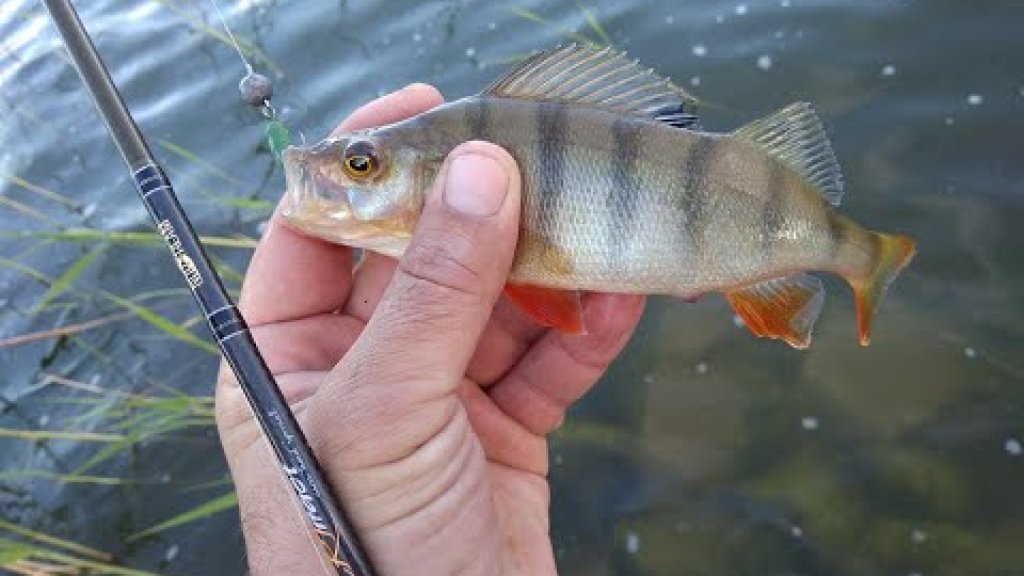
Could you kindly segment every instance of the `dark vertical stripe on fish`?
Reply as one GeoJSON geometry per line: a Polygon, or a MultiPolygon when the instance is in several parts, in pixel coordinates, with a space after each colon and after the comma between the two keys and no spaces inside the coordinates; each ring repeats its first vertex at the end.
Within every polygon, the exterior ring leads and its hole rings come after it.
{"type": "Polygon", "coordinates": [[[785,178],[784,168],[778,161],[770,160],[768,166],[767,194],[760,215],[760,233],[762,241],[762,257],[764,262],[770,262],[780,239],[780,235],[785,222],[785,196],[784,192],[785,178]]]}
{"type": "Polygon", "coordinates": [[[708,185],[707,172],[716,154],[718,142],[712,137],[698,135],[686,152],[686,158],[682,167],[681,180],[681,207],[685,216],[684,232],[696,259],[701,259],[704,252],[705,229],[710,221],[710,204],[707,187],[708,185]]]}
{"type": "Polygon", "coordinates": [[[479,97],[472,104],[468,106],[465,113],[468,126],[470,139],[490,139],[491,108],[489,99],[485,97],[479,97]]]}
{"type": "Polygon", "coordinates": [[[559,209],[561,196],[564,187],[566,140],[568,126],[567,110],[564,105],[539,101],[537,105],[536,117],[539,148],[538,198],[541,218],[550,224],[560,215],[559,209]]]}
{"type": "Polygon", "coordinates": [[[626,250],[629,239],[635,237],[638,222],[637,213],[637,202],[639,194],[637,179],[637,173],[641,143],[639,124],[631,119],[617,118],[612,126],[613,152],[611,159],[612,181],[613,186],[606,192],[605,203],[611,215],[612,230],[621,237],[607,243],[611,248],[609,263],[613,270],[621,271],[625,269],[626,250]]]}

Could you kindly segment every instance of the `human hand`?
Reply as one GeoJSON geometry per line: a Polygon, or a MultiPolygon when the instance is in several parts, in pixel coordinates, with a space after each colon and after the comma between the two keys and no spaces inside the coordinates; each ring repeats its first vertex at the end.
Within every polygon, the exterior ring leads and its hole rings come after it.
{"type": "MultiPolygon", "coordinates": [[[[250,264],[239,305],[265,358],[377,571],[382,574],[552,574],[556,570],[549,532],[546,435],[561,423],[566,408],[592,386],[628,340],[643,310],[643,297],[593,293],[583,301],[587,336],[569,336],[537,326],[499,297],[513,258],[520,206],[520,177],[515,162],[503,149],[490,144],[472,141],[453,150],[440,171],[412,241],[400,263],[371,253],[353,269],[353,250],[301,235],[285,226],[276,212],[250,264]]],[[[250,564],[253,574],[311,574],[323,569],[301,514],[230,370],[222,366],[217,388],[217,424],[235,483],[250,564]]],[[[350,130],[397,121],[441,104],[443,98],[432,86],[414,85],[358,109],[338,129],[350,130]]]]}

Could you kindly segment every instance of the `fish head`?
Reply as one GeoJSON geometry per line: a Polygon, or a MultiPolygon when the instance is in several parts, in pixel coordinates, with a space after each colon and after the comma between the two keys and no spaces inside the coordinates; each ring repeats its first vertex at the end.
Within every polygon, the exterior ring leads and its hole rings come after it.
{"type": "Polygon", "coordinates": [[[410,237],[421,212],[426,191],[436,171],[428,169],[422,153],[410,146],[403,145],[375,129],[370,129],[333,136],[310,146],[290,147],[283,152],[286,182],[286,200],[283,215],[289,224],[305,233],[343,244],[371,249],[399,238],[410,237]]]}

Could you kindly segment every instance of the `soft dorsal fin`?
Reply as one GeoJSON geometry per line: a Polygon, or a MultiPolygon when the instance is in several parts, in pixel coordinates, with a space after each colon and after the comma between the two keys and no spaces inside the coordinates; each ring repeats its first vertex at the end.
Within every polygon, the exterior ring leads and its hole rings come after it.
{"type": "Polygon", "coordinates": [[[624,53],[608,48],[573,44],[538,53],[528,58],[507,74],[498,79],[482,92],[486,95],[510,98],[547,101],[590,106],[618,113],[631,114],[664,121],[672,125],[686,127],[691,126],[697,121],[691,110],[696,104],[695,98],[668,80],[658,76],[649,69],[641,68],[637,61],[628,59],[624,53]]]}
{"type": "Polygon", "coordinates": [[[796,102],[766,117],[747,124],[734,132],[735,136],[753,142],[800,174],[817,187],[824,198],[834,206],[839,206],[843,193],[843,181],[841,171],[821,123],[809,103],[796,102]]]}

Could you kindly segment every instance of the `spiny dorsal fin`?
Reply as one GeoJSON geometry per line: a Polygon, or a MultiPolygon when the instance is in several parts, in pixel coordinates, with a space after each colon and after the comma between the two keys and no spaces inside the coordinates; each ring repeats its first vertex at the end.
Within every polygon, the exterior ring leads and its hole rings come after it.
{"type": "Polygon", "coordinates": [[[824,290],[819,279],[806,273],[792,276],[772,279],[737,290],[726,292],[726,296],[735,311],[743,320],[750,331],[757,336],[781,339],[794,348],[805,349],[810,345],[811,332],[824,303],[824,290]]]}
{"type": "Polygon", "coordinates": [[[821,123],[809,103],[796,102],[767,117],[757,120],[738,129],[734,135],[757,144],[771,155],[802,175],[818,188],[823,197],[834,206],[839,206],[843,193],[843,183],[841,171],[821,123]]]}
{"type": "Polygon", "coordinates": [[[614,112],[637,115],[664,121],[675,126],[690,127],[697,121],[691,110],[696,104],[695,98],[668,80],[654,74],[652,70],[641,68],[637,61],[628,59],[624,53],[608,48],[573,44],[538,53],[530,57],[482,92],[486,95],[510,98],[547,101],[590,106],[614,112]]]}

